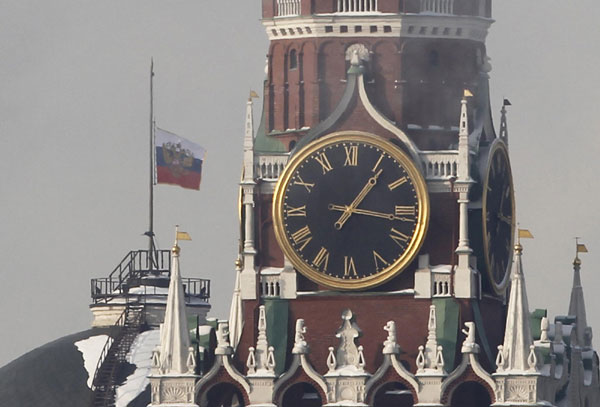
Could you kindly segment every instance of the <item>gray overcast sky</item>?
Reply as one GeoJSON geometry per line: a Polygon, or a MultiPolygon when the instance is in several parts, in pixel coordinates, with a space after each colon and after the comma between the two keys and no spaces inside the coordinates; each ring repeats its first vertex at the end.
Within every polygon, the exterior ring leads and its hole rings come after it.
{"type": "MultiPolygon", "coordinates": [[[[155,57],[155,102],[157,125],[201,144],[208,150],[201,193],[164,185],[156,188],[156,229],[161,247],[170,247],[175,223],[191,234],[194,241],[182,243],[183,274],[213,280],[213,316],[227,318],[237,246],[237,184],[240,175],[245,101],[251,87],[261,93],[267,42],[260,21],[260,1],[110,0],[99,2],[83,0],[0,0],[0,251],[2,259],[0,294],[0,366],[29,350],[54,339],[89,327],[89,278],[107,276],[128,251],[147,246],[141,234],[147,229],[148,139],[148,76],[150,57],[155,57]]],[[[581,236],[591,252],[583,256],[583,275],[590,325],[600,330],[600,296],[593,295],[600,284],[600,208],[597,176],[600,172],[599,48],[600,32],[600,2],[589,0],[570,2],[555,0],[495,0],[494,23],[488,41],[488,52],[492,60],[491,85],[496,125],[501,99],[508,96],[513,104],[509,119],[510,143],[519,222],[531,230],[537,239],[525,242],[524,262],[531,308],[548,308],[552,316],[567,313],[575,236],[581,236]]]]}

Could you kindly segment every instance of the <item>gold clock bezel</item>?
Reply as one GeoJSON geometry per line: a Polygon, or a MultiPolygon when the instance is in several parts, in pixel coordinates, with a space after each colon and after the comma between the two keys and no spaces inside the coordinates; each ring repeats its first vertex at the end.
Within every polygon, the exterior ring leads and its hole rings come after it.
{"type": "Polygon", "coordinates": [[[273,204],[273,223],[276,238],[283,252],[298,271],[311,280],[329,288],[343,290],[361,290],[383,284],[400,273],[412,262],[422,245],[428,228],[430,207],[427,185],[421,172],[405,152],[389,141],[371,133],[356,131],[342,131],[329,134],[314,141],[299,152],[289,161],[279,179],[275,188],[273,204]],[[410,243],[399,258],[387,267],[372,275],[350,280],[346,280],[326,275],[313,268],[298,255],[287,238],[283,218],[283,207],[286,190],[292,176],[300,165],[313,153],[329,145],[336,144],[341,142],[359,142],[373,145],[388,154],[404,168],[414,184],[419,210],[419,214],[410,243]]]}
{"type": "Polygon", "coordinates": [[[497,138],[492,145],[488,154],[488,159],[483,187],[482,202],[482,218],[483,240],[484,256],[487,273],[491,283],[492,287],[496,294],[501,295],[506,288],[510,279],[510,269],[514,252],[514,244],[516,209],[515,204],[514,187],[508,149],[505,143],[497,138]],[[506,160],[511,191],[512,220],[511,225],[511,237],[509,255],[507,261],[507,268],[502,282],[497,284],[492,273],[492,266],[490,261],[489,244],[489,240],[487,237],[487,218],[486,214],[487,202],[487,193],[489,185],[489,180],[493,158],[495,154],[502,154],[506,160]]]}

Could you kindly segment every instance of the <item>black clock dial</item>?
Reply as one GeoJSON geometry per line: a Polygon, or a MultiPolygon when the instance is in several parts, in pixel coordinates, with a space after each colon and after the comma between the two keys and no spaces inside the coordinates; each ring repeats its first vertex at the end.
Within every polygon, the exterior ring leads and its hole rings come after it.
{"type": "Polygon", "coordinates": [[[280,243],[301,272],[323,284],[338,288],[361,288],[382,282],[407,264],[417,251],[424,233],[428,209],[423,181],[406,156],[390,143],[374,137],[342,135],[328,138],[308,147],[300,160],[295,161],[287,172],[285,183],[278,186],[275,212],[280,221],[280,243]]]}
{"type": "Polygon", "coordinates": [[[494,288],[498,292],[504,289],[508,281],[509,267],[512,258],[515,221],[514,194],[508,152],[503,142],[498,141],[492,147],[490,152],[486,179],[484,187],[483,200],[484,249],[488,274],[494,288]]]}

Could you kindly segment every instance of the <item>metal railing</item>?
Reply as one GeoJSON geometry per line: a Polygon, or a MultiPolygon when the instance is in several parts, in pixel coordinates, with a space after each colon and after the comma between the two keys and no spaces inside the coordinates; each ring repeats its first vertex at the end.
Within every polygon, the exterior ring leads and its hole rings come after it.
{"type": "MultiPolygon", "coordinates": [[[[139,250],[129,252],[107,278],[95,278],[91,280],[91,297],[94,304],[107,303],[116,297],[123,297],[126,303],[143,301],[146,295],[167,295],[160,287],[152,284],[144,284],[144,277],[148,277],[151,282],[153,275],[170,276],[171,254],[169,250],[157,250],[153,252],[146,250],[139,250]]],[[[182,278],[185,291],[185,298],[188,303],[193,299],[208,302],[210,298],[210,280],[194,278],[182,278]]]]}
{"type": "Polygon", "coordinates": [[[127,317],[129,311],[129,307],[126,307],[114,325],[120,331],[115,333],[110,333],[113,335],[108,335],[108,338],[102,350],[95,369],[94,374],[94,378],[92,382],[91,390],[96,392],[97,386],[96,379],[101,368],[106,359],[109,355],[111,349],[115,340],[114,338],[118,338],[120,336],[122,328],[124,327],[127,317]]]}

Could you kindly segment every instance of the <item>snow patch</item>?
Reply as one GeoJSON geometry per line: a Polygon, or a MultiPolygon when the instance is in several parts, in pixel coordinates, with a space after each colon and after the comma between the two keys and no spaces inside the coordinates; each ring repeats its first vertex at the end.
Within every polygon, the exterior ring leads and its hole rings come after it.
{"type": "Polygon", "coordinates": [[[151,372],[152,352],[160,344],[160,331],[155,329],[141,333],[136,337],[127,356],[127,361],[136,366],[136,369],[116,391],[116,407],[125,407],[147,388],[149,381],[149,376],[151,372]]]}
{"type": "Polygon", "coordinates": [[[92,384],[96,368],[104,346],[110,336],[107,335],[97,335],[74,343],[75,345],[82,354],[84,361],[84,366],[88,374],[87,386],[91,389],[92,384]]]}

